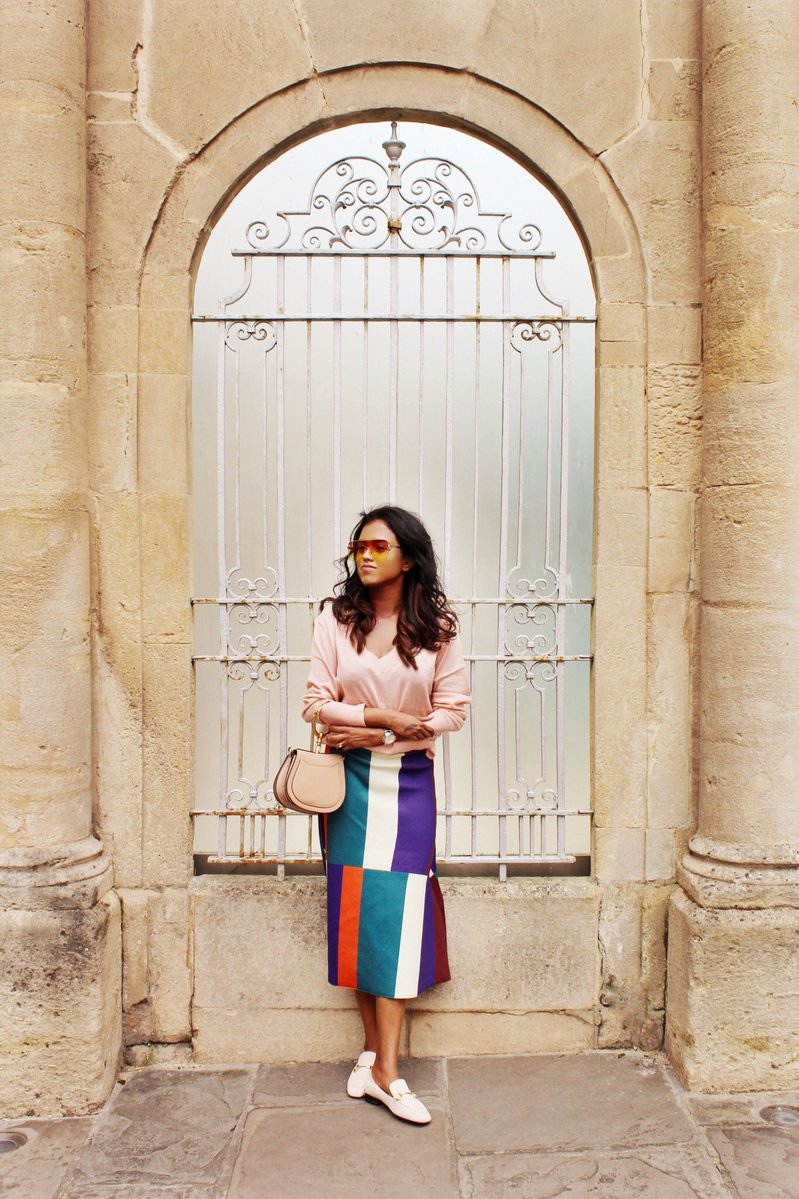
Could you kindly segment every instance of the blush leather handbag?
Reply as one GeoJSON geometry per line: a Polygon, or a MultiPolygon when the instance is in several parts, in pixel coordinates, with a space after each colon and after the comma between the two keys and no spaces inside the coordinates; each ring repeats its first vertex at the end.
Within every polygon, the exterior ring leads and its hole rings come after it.
{"type": "Polygon", "coordinates": [[[339,753],[326,753],[322,743],[323,735],[318,724],[318,716],[323,704],[313,713],[311,749],[307,750],[290,748],[275,777],[273,784],[274,796],[280,805],[295,812],[312,815],[324,815],[335,811],[343,804],[345,793],[344,759],[339,753]]]}

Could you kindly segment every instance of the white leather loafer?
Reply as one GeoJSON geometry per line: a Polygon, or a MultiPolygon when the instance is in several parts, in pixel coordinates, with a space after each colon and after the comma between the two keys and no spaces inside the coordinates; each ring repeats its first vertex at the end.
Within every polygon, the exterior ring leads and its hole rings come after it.
{"type": "Polygon", "coordinates": [[[426,1124],[431,1122],[431,1115],[423,1104],[409,1088],[404,1079],[398,1079],[389,1084],[389,1092],[384,1091],[374,1080],[370,1071],[366,1080],[364,1097],[368,1102],[384,1104],[393,1115],[400,1119],[417,1124],[426,1124]]]}
{"type": "Polygon", "coordinates": [[[364,1097],[366,1082],[369,1077],[371,1068],[375,1062],[376,1054],[372,1051],[363,1051],[360,1055],[348,1078],[347,1085],[347,1094],[351,1097],[360,1099],[364,1097]]]}

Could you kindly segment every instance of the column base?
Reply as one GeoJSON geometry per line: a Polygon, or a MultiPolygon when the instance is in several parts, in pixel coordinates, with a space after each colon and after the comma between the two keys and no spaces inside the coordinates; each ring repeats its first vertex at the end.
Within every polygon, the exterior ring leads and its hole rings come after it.
{"type": "Polygon", "coordinates": [[[799,1087],[799,1026],[796,1019],[799,971],[799,909],[785,906],[751,907],[704,907],[679,888],[672,895],[669,917],[666,1050],[686,1089],[703,1092],[728,1092],[794,1089],[799,1087]]]}
{"type": "Polygon", "coordinates": [[[44,851],[32,849],[4,850],[0,855],[0,1110],[4,1117],[79,1115],[102,1106],[116,1081],[121,1057],[121,910],[118,896],[111,889],[113,871],[98,839],[90,837],[74,844],[44,851]]]}

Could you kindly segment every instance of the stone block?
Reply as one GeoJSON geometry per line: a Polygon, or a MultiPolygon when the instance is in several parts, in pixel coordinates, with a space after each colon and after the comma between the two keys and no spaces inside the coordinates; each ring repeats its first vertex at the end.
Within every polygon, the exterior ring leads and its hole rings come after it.
{"type": "MultiPolygon", "coordinates": [[[[64,224],[79,230],[85,229],[85,180],[77,165],[84,153],[85,121],[80,101],[71,102],[62,86],[21,80],[11,81],[3,74],[3,140],[0,146],[0,169],[8,182],[0,199],[0,223],[25,222],[64,224]]],[[[4,67],[9,57],[4,56],[4,67]]]]}
{"type": "Polygon", "coordinates": [[[148,494],[141,497],[142,629],[145,642],[190,643],[193,635],[190,601],[189,554],[189,514],[187,497],[170,494],[148,494]]]}
{"type": "Polygon", "coordinates": [[[140,885],[142,865],[141,694],[142,685],[138,497],[127,494],[105,494],[94,500],[94,545],[95,614],[93,634],[93,711],[95,742],[95,787],[102,835],[113,854],[116,882],[129,888],[140,885]]]}
{"type": "Polygon", "coordinates": [[[190,369],[191,347],[191,331],[188,311],[172,309],[142,309],[140,313],[140,344],[141,348],[140,367],[142,373],[156,375],[186,375],[190,369]]]}
{"type": "Polygon", "coordinates": [[[181,886],[191,875],[191,827],[190,812],[193,800],[193,748],[191,651],[189,645],[145,645],[143,652],[143,881],[146,886],[181,886]]]}
{"type": "Polygon", "coordinates": [[[791,385],[769,385],[729,387],[721,391],[709,385],[704,415],[705,481],[710,486],[736,486],[742,488],[759,484],[778,486],[792,479],[794,438],[797,434],[793,390],[791,385]]]}
{"type": "Polygon", "coordinates": [[[144,374],[139,376],[139,486],[144,493],[185,495],[188,491],[189,461],[188,432],[190,427],[188,381],[185,375],[152,375],[144,374]]]}
{"type": "Polygon", "coordinates": [[[650,367],[667,367],[675,370],[700,364],[702,359],[702,316],[700,305],[653,304],[648,307],[648,351],[647,356],[650,367]]]}
{"type": "Polygon", "coordinates": [[[531,5],[522,0],[507,0],[501,5],[495,5],[478,53],[472,65],[475,71],[531,98],[549,112],[589,148],[597,153],[623,136],[641,119],[641,80],[640,13],[636,4],[629,0],[609,6],[597,0],[590,0],[578,7],[566,6],[550,0],[531,5]],[[601,97],[601,103],[585,104],[585,96],[601,97]],[[573,70],[575,60],[584,64],[580,73],[573,70]]]}
{"type": "Polygon", "coordinates": [[[66,1120],[43,1120],[17,1121],[2,1125],[4,1133],[15,1133],[25,1138],[25,1143],[10,1156],[6,1156],[2,1168],[4,1199],[52,1199],[57,1193],[62,1180],[94,1128],[96,1122],[89,1117],[66,1120]]]}
{"type": "Polygon", "coordinates": [[[35,382],[62,384],[72,393],[81,394],[85,384],[86,318],[85,238],[82,231],[71,226],[37,221],[23,222],[18,220],[0,227],[0,255],[2,291],[5,306],[0,324],[0,363],[3,369],[2,378],[22,378],[35,382]],[[19,315],[20,297],[47,297],[47,302],[26,303],[23,320],[19,315]],[[59,321],[53,321],[52,313],[59,312],[59,321]],[[13,375],[6,373],[13,362],[13,375]]]}
{"type": "Polygon", "coordinates": [[[701,60],[655,60],[651,62],[648,83],[650,103],[650,119],[654,121],[680,121],[699,122],[701,110],[701,60]]]}
{"type": "Polygon", "coordinates": [[[692,491],[653,487],[649,497],[649,593],[668,593],[692,590],[696,586],[697,496],[692,491]]]}
{"type": "Polygon", "coordinates": [[[756,1114],[753,1127],[721,1128],[708,1129],[707,1135],[714,1150],[718,1153],[724,1173],[730,1179],[737,1194],[757,1199],[758,1193],[768,1199],[790,1199],[796,1188],[796,1179],[799,1174],[799,1139],[783,1128],[762,1126],[756,1114]]]}
{"type": "Polygon", "coordinates": [[[116,1079],[121,1050],[120,975],[121,968],[120,907],[116,893],[110,892],[92,909],[40,910],[32,911],[6,909],[0,916],[0,1070],[0,1108],[7,1115],[80,1115],[96,1109],[105,1101],[116,1079]]]}
{"type": "Polygon", "coordinates": [[[666,912],[671,887],[667,886],[606,884],[603,888],[600,924],[600,943],[602,966],[602,983],[598,1045],[603,1048],[637,1047],[650,1051],[661,1047],[663,1032],[665,974],[666,912]]]}
{"type": "Polygon", "coordinates": [[[702,10],[702,0],[648,0],[646,36],[651,59],[697,60],[701,58],[702,10]]]}
{"type": "MultiPolygon", "coordinates": [[[[647,762],[648,777],[647,796],[647,878],[651,869],[663,869],[674,850],[673,829],[691,827],[694,821],[693,780],[694,731],[698,709],[695,673],[695,651],[698,611],[697,601],[686,595],[657,595],[649,600],[650,622],[648,642],[649,732],[647,762]],[[671,830],[671,840],[649,841],[654,829],[671,830]]],[[[673,871],[657,877],[673,877],[673,871]]]]}
{"type": "Polygon", "coordinates": [[[158,141],[130,118],[127,122],[97,123],[91,124],[88,158],[88,192],[92,218],[87,258],[91,279],[93,304],[117,307],[135,304],[143,256],[178,164],[173,151],[158,141]]]}
{"type": "Polygon", "coordinates": [[[87,85],[92,90],[119,92],[134,92],[138,84],[135,47],[143,42],[144,38],[142,6],[129,3],[125,0],[103,0],[92,5],[87,14],[88,56],[87,85]]]}
{"type": "MultiPolygon", "coordinates": [[[[288,87],[311,74],[315,67],[295,7],[273,1],[266,5],[248,8],[226,5],[200,8],[189,0],[156,0],[153,6],[150,38],[137,60],[142,105],[146,104],[146,118],[189,152],[196,151],[233,120],[268,95],[288,87]],[[197,89],[192,80],[203,78],[203,88],[197,89]]],[[[354,14],[348,14],[347,28],[356,29],[358,22],[354,14]]]]}
{"type": "Polygon", "coordinates": [[[598,373],[597,483],[600,488],[640,488],[646,486],[646,395],[644,370],[640,367],[601,366],[598,373]]]}
{"type": "Polygon", "coordinates": [[[592,1053],[569,1056],[514,1057],[492,1061],[465,1058],[447,1063],[455,1143],[460,1154],[534,1152],[545,1158],[553,1151],[605,1151],[609,1145],[627,1148],[690,1144],[695,1136],[694,1128],[665,1077],[652,1062],[636,1054],[592,1053]],[[517,1119],[519,1112],[526,1112],[526,1120],[517,1119]]]}
{"type": "Polygon", "coordinates": [[[601,566],[596,568],[594,696],[594,789],[596,823],[633,828],[642,826],[647,772],[646,652],[647,612],[645,590],[646,567],[628,568],[601,566]],[[623,635],[619,633],[618,616],[623,611],[625,615],[623,635]]]}
{"type": "Polygon", "coordinates": [[[796,1088],[799,1084],[799,1031],[795,1017],[795,997],[799,988],[799,956],[796,951],[799,930],[799,911],[782,907],[764,910],[702,909],[678,889],[672,897],[669,915],[668,984],[666,1049],[684,1085],[692,1091],[727,1092],[796,1088]]]}
{"type": "Polygon", "coordinates": [[[125,888],[118,891],[122,907],[122,1005],[123,1013],[148,999],[149,952],[148,907],[151,894],[142,890],[125,888]]]}
{"type": "Polygon", "coordinates": [[[645,833],[643,828],[634,827],[604,826],[599,825],[594,829],[595,871],[596,877],[601,881],[638,881],[644,879],[644,849],[645,833]]]}
{"type": "Polygon", "coordinates": [[[657,303],[698,303],[701,299],[701,249],[699,132],[694,123],[672,122],[647,123],[629,137],[602,155],[602,160],[626,197],[639,224],[650,273],[652,299],[657,303]]]}
{"type": "Polygon", "coordinates": [[[96,493],[131,491],[136,490],[137,458],[137,417],[135,380],[128,374],[97,374],[90,377],[90,390],[89,467],[92,490],[96,493]]]}
{"type": "MultiPolygon", "coordinates": [[[[363,1044],[363,1028],[356,1008],[306,1009],[296,1006],[288,1008],[270,1007],[206,1008],[195,1001],[192,1011],[194,1063],[215,1064],[257,1062],[328,1062],[355,1058],[363,1044]]],[[[407,1043],[401,1043],[401,1052],[407,1052],[407,1043]]]]}
{"type": "Polygon", "coordinates": [[[309,1153],[307,1109],[257,1110],[249,1114],[228,1196],[232,1199],[262,1199],[265,1178],[280,1178],[281,1193],[288,1199],[303,1197],[322,1191],[326,1199],[344,1199],[357,1194],[379,1195],[383,1199],[404,1199],[410,1193],[417,1199],[435,1199],[450,1194],[456,1166],[445,1114],[440,1103],[429,1103],[433,1122],[421,1132],[394,1118],[385,1110],[363,1104],[337,1104],[313,1110],[313,1150],[309,1153]],[[409,1135],[414,1138],[411,1150],[409,1135]]]}
{"type": "Polygon", "coordinates": [[[762,605],[767,596],[768,607],[785,610],[790,608],[799,592],[799,539],[793,515],[797,502],[797,490],[789,475],[781,485],[718,486],[706,487],[703,498],[702,545],[703,596],[706,602],[762,605]]]}
{"type": "Polygon", "coordinates": [[[5,380],[0,383],[0,443],[4,448],[0,469],[0,488],[4,497],[14,497],[20,506],[29,504],[31,508],[62,507],[85,485],[85,463],[81,443],[85,430],[85,398],[82,387],[77,394],[66,381],[44,383],[19,380],[5,380]]]}
{"type": "Polygon", "coordinates": [[[672,1146],[574,1154],[548,1152],[473,1155],[463,1158],[463,1168],[471,1196],[513,1195],[518,1199],[547,1199],[551,1196],[568,1195],[570,1199],[599,1199],[603,1192],[596,1189],[599,1184],[607,1196],[645,1195],[650,1199],[727,1199],[728,1194],[719,1182],[717,1168],[707,1153],[699,1147],[681,1145],[677,1154],[672,1146]]]}
{"type": "Polygon", "coordinates": [[[647,378],[649,428],[647,432],[650,484],[689,488],[698,485],[702,477],[702,413],[701,368],[693,365],[650,367],[647,378]]]}
{"type": "Polygon", "coordinates": [[[569,1052],[580,1052],[594,1048],[596,1039],[594,1010],[570,1012],[527,1012],[431,1011],[418,1007],[425,1001],[423,996],[409,1008],[408,1015],[410,1051],[415,1058],[430,1056],[493,1055],[569,1052]]]}
{"type": "Polygon", "coordinates": [[[442,885],[447,915],[449,957],[453,980],[425,994],[420,1004],[428,1011],[480,1011],[581,1010],[591,1008],[596,1001],[596,926],[598,897],[593,884],[544,884],[540,881],[509,880],[505,883],[445,880],[442,885]]]}
{"type": "Polygon", "coordinates": [[[61,1188],[62,1199],[96,1199],[104,1194],[141,1195],[155,1191],[182,1199],[210,1199],[226,1192],[239,1139],[230,1135],[242,1118],[252,1083],[252,1071],[237,1069],[205,1072],[153,1069],[136,1072],[114,1097],[107,1114],[61,1188]]]}
{"type": "Polygon", "coordinates": [[[89,308],[88,327],[89,367],[90,373],[135,374],[138,368],[138,313],[134,307],[113,307],[102,305],[94,305],[89,308]]]}
{"type": "Polygon", "coordinates": [[[190,1007],[192,995],[189,913],[189,896],[185,889],[170,887],[149,896],[149,966],[150,998],[154,1039],[161,1043],[188,1040],[191,1036],[191,1022],[190,1007]]]}
{"type": "Polygon", "coordinates": [[[616,567],[621,569],[642,568],[647,562],[648,526],[648,498],[645,489],[621,488],[599,488],[597,495],[597,563],[604,571],[616,567]]]}

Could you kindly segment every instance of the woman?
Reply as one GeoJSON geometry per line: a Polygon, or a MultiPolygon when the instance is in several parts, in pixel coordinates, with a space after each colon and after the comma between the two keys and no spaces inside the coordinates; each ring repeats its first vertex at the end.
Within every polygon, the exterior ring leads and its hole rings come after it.
{"type": "Polygon", "coordinates": [[[335,599],[322,609],[316,623],[303,717],[310,722],[316,715],[326,729],[326,745],[345,756],[346,796],[343,807],[325,819],[323,833],[328,879],[328,954],[330,983],[354,989],[364,1029],[364,1048],[347,1082],[348,1095],[383,1103],[394,1115],[414,1123],[430,1123],[429,1112],[398,1075],[398,1054],[406,1000],[449,977],[443,902],[435,868],[436,807],[433,768],[434,738],[463,724],[469,702],[469,687],[457,633],[457,621],[439,581],[431,538],[419,518],[401,508],[385,505],[362,514],[354,530],[335,599]]]}

